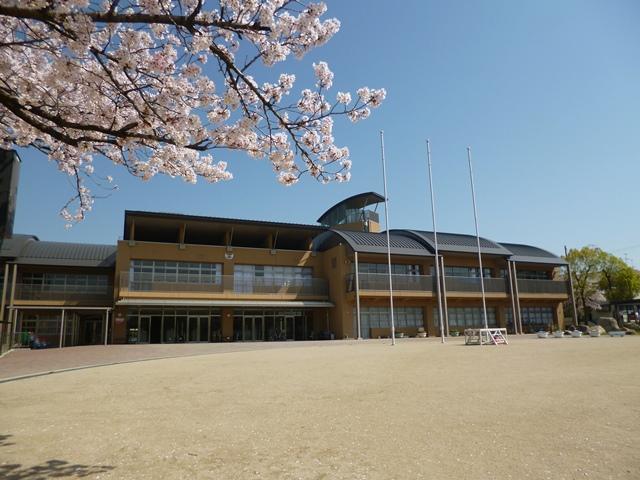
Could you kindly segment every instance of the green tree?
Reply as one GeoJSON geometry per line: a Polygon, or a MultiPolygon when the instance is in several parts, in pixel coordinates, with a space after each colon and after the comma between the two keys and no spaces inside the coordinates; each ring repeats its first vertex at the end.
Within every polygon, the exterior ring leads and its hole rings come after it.
{"type": "Polygon", "coordinates": [[[600,281],[600,286],[609,302],[631,299],[640,293],[640,272],[639,272],[627,264],[620,258],[607,253],[602,266],[602,273],[600,281]]]}
{"type": "Polygon", "coordinates": [[[606,261],[608,254],[599,248],[586,246],[579,249],[572,249],[568,251],[566,259],[570,266],[574,277],[574,291],[576,298],[576,305],[579,317],[585,320],[590,319],[591,311],[600,307],[596,299],[601,295],[600,286],[603,267],[606,261]]]}

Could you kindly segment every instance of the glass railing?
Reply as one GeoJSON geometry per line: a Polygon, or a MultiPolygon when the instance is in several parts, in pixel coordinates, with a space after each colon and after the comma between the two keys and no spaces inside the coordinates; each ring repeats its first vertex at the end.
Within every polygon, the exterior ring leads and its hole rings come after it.
{"type": "Polygon", "coordinates": [[[38,284],[31,284],[17,283],[15,298],[18,300],[55,300],[64,301],[68,300],[87,301],[101,301],[109,299],[112,294],[114,288],[110,285],[60,285],[38,284]]]}
{"type": "MultiPolygon", "coordinates": [[[[392,274],[392,285],[394,290],[403,291],[426,291],[431,292],[433,288],[432,276],[418,275],[392,274]]],[[[382,273],[360,273],[358,277],[359,285],[360,290],[389,290],[389,275],[382,273]]],[[[346,278],[346,288],[347,292],[355,291],[355,274],[348,274],[346,278]]]]}
{"type": "Polygon", "coordinates": [[[523,279],[518,279],[518,291],[520,294],[525,293],[537,293],[564,294],[568,294],[569,290],[567,281],[561,280],[545,280],[523,279]]]}
{"type": "Polygon", "coordinates": [[[150,279],[138,276],[131,277],[130,272],[121,272],[120,277],[120,289],[132,292],[174,292],[205,293],[262,294],[316,296],[328,297],[328,284],[325,279],[315,278],[251,277],[224,275],[215,276],[210,282],[203,283],[180,281],[165,281],[157,279],[150,279]]]}
{"type": "Polygon", "coordinates": [[[232,276],[233,282],[233,293],[269,294],[321,296],[328,296],[328,284],[325,279],[317,278],[293,278],[271,277],[247,277],[232,276]]]}
{"type": "MultiPolygon", "coordinates": [[[[481,292],[482,290],[480,277],[445,276],[446,288],[447,292],[481,292]]],[[[508,291],[506,278],[490,278],[484,277],[484,289],[486,293],[505,293],[508,291]]]]}
{"type": "MultiPolygon", "coordinates": [[[[432,276],[397,274],[392,274],[393,289],[400,291],[434,291],[436,282],[432,276]]],[[[519,279],[518,284],[519,293],[529,293],[568,294],[568,286],[566,281],[554,280],[529,280],[519,279]]],[[[448,293],[460,292],[481,293],[480,277],[445,276],[446,289],[448,293]]],[[[389,275],[385,274],[359,273],[359,290],[389,290],[389,275]]],[[[486,293],[509,293],[508,279],[502,278],[496,278],[484,277],[484,289],[486,293]]],[[[355,291],[355,274],[347,274],[346,279],[346,292],[355,291]]]]}

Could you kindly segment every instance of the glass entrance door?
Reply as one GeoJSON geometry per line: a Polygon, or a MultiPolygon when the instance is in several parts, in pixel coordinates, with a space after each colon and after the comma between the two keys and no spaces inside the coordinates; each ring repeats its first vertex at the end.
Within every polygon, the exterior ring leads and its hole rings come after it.
{"type": "Polygon", "coordinates": [[[151,316],[139,316],[139,332],[138,343],[149,343],[150,339],[150,328],[151,316]]]}
{"type": "Polygon", "coordinates": [[[253,327],[253,340],[258,341],[263,341],[264,339],[264,318],[262,317],[254,317],[253,327]]]}
{"type": "Polygon", "coordinates": [[[286,340],[293,340],[295,339],[294,334],[295,336],[295,317],[291,316],[286,316],[285,319],[285,324],[286,340]]]}
{"type": "Polygon", "coordinates": [[[237,341],[263,341],[265,337],[265,320],[263,316],[259,315],[249,315],[241,317],[237,316],[234,320],[234,336],[237,341]]]}
{"type": "Polygon", "coordinates": [[[103,321],[102,317],[95,316],[81,316],[79,319],[79,344],[84,345],[96,345],[102,343],[103,331],[103,321]]]}
{"type": "Polygon", "coordinates": [[[188,342],[204,342],[208,341],[209,335],[209,316],[193,316],[187,318],[187,322],[188,342]]]}
{"type": "Polygon", "coordinates": [[[242,324],[242,341],[260,341],[264,340],[264,318],[261,316],[244,316],[242,324]]]}
{"type": "Polygon", "coordinates": [[[294,339],[294,333],[295,329],[294,324],[295,317],[291,316],[278,316],[275,320],[275,340],[281,340],[281,341],[294,339]]]}

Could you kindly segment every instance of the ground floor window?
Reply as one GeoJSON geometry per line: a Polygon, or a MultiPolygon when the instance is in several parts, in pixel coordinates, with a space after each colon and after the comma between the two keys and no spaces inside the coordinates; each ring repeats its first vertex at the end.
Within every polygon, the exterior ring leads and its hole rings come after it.
{"type": "MultiPolygon", "coordinates": [[[[522,320],[522,326],[524,333],[533,333],[540,330],[547,330],[551,329],[554,321],[553,307],[523,307],[520,309],[522,320]]],[[[513,314],[511,308],[505,308],[504,312],[507,325],[509,326],[513,325],[513,314]]]]}
{"type": "Polygon", "coordinates": [[[233,335],[227,339],[223,338],[222,317],[219,309],[177,309],[165,308],[163,309],[131,309],[127,315],[127,343],[175,343],[198,342],[219,342],[224,340],[247,341],[304,340],[319,338],[319,332],[314,331],[312,310],[242,309],[233,311],[233,335]]]}
{"type": "MultiPolygon", "coordinates": [[[[29,346],[34,342],[46,347],[57,346],[61,344],[60,340],[62,316],[62,311],[20,311],[19,319],[15,342],[23,346],[29,346]]],[[[104,340],[104,321],[105,313],[102,312],[70,309],[65,311],[62,346],[69,346],[102,344],[104,340]]]]}
{"type": "MultiPolygon", "coordinates": [[[[371,329],[377,328],[384,329],[390,329],[390,307],[370,307],[366,306],[360,308],[361,334],[363,338],[371,338],[371,329]]],[[[424,327],[423,309],[420,307],[396,307],[394,310],[394,322],[396,328],[417,328],[424,327]]],[[[356,318],[356,312],[354,308],[354,318],[356,318]]]]}
{"type": "Polygon", "coordinates": [[[222,341],[221,315],[219,309],[167,309],[137,309],[129,310],[127,317],[127,343],[174,343],[197,342],[213,342],[222,341]]]}
{"type": "Polygon", "coordinates": [[[525,307],[521,309],[523,330],[531,332],[541,329],[550,329],[553,323],[554,316],[553,315],[553,308],[549,307],[525,307]]]}
{"type": "Polygon", "coordinates": [[[61,316],[54,313],[46,313],[42,314],[36,313],[22,313],[22,320],[19,325],[18,332],[19,338],[15,340],[19,342],[22,346],[28,346],[32,340],[36,340],[44,344],[59,344],[61,316]]]}
{"type": "Polygon", "coordinates": [[[313,316],[311,311],[307,310],[241,309],[234,311],[233,318],[234,341],[274,341],[297,340],[310,340],[319,338],[320,332],[315,331],[313,327],[313,316]]]}
{"type": "MultiPolygon", "coordinates": [[[[450,307],[447,309],[449,328],[450,330],[455,329],[460,330],[468,328],[484,328],[484,316],[483,307],[479,306],[473,306],[471,307],[450,307]]],[[[487,307],[487,323],[489,327],[497,327],[496,311],[495,307],[487,307]]],[[[438,309],[435,307],[433,311],[434,325],[439,328],[439,320],[438,309]]]]}

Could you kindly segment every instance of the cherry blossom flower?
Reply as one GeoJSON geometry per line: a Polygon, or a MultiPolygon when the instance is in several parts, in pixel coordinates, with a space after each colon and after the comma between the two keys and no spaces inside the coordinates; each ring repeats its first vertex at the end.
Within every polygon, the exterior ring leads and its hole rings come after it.
{"type": "MultiPolygon", "coordinates": [[[[145,181],[159,174],[177,177],[194,184],[199,178],[213,183],[234,178],[223,158],[226,150],[242,150],[252,157],[270,161],[279,183],[292,186],[306,173],[323,183],[349,181],[352,162],[347,147],[335,145],[333,118],[346,115],[353,123],[367,118],[386,96],[385,89],[359,88],[354,103],[350,92],[338,92],[333,102],[326,93],[333,86],[334,74],[324,60],[313,64],[316,89],[302,88],[294,93],[296,76],[285,71],[259,81],[249,73],[260,63],[268,68],[293,56],[302,58],[307,52],[327,42],[340,28],[339,20],[323,17],[327,10],[325,3],[293,0],[219,0],[205,4],[204,0],[64,0],[0,0],[0,144],[3,148],[30,147],[45,153],[61,172],[74,178],[75,194],[59,213],[68,225],[83,219],[93,206],[94,197],[86,185],[88,177],[98,184],[100,177],[94,158],[100,155],[145,181]]],[[[116,188],[110,175],[106,177],[105,188],[116,188]]],[[[269,75],[269,69],[260,69],[261,75],[269,75]]]]}

